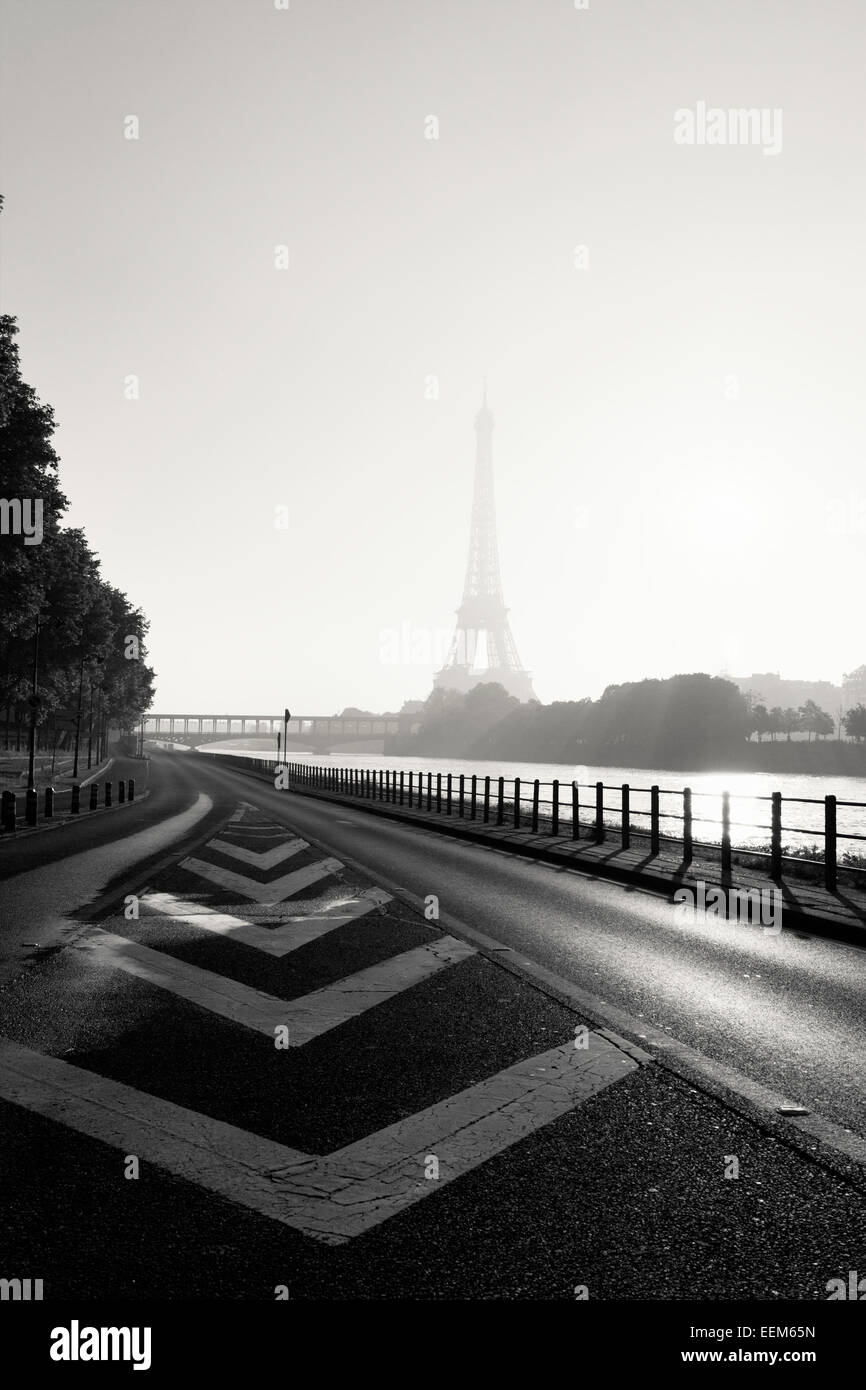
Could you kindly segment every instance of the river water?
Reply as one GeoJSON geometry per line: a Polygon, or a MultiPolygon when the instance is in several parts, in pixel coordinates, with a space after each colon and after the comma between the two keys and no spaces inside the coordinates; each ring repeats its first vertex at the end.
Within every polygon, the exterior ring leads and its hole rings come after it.
{"type": "MultiPolygon", "coordinates": [[[[336,754],[326,757],[289,751],[290,760],[332,767],[403,772],[405,786],[411,771],[416,785],[419,771],[431,774],[435,796],[436,775],[452,773],[455,798],[459,775],[464,774],[467,798],[472,774],[478,778],[479,806],[485,777],[490,776],[494,799],[498,777],[506,778],[505,798],[513,798],[513,779],[520,778],[522,815],[530,815],[533,780],[539,778],[541,810],[550,799],[553,779],[560,780],[561,822],[571,823],[571,781],[579,781],[580,821],[590,821],[594,814],[596,781],[604,784],[605,819],[613,825],[620,824],[621,784],[630,785],[630,819],[635,828],[648,825],[651,785],[660,787],[661,834],[681,835],[680,821],[663,817],[682,815],[682,787],[690,786],[693,794],[694,839],[717,843],[720,835],[721,793],[726,790],[731,794],[731,838],[734,846],[767,846],[770,836],[770,797],[773,792],[782,792],[783,843],[792,848],[814,844],[823,852],[824,797],[831,794],[837,797],[838,849],[840,858],[846,851],[866,853],[866,844],[844,836],[866,836],[866,778],[742,772],[688,772],[657,769],[450,759],[397,757],[380,754],[336,754]]],[[[245,754],[274,761],[274,750],[204,745],[204,752],[245,754]]]]}

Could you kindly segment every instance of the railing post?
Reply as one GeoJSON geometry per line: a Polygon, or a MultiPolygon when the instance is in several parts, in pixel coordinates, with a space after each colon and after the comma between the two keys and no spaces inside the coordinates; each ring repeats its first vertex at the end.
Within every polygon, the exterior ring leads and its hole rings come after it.
{"type": "Polygon", "coordinates": [[[730,794],[727,790],[722,792],[722,824],[721,847],[721,869],[723,878],[731,876],[732,866],[732,859],[730,829],[730,794]]]}
{"type": "Polygon", "coordinates": [[[2,827],[3,831],[14,831],[16,828],[16,811],[17,809],[15,793],[10,790],[3,790],[2,795],[2,827]]]}
{"type": "Polygon", "coordinates": [[[557,836],[559,832],[559,779],[554,779],[552,783],[552,809],[551,832],[551,836],[557,836]]]}
{"type": "Polygon", "coordinates": [[[446,814],[450,816],[452,812],[452,774],[448,772],[447,777],[446,808],[446,814]]]}
{"type": "Polygon", "coordinates": [[[477,791],[477,776],[473,774],[471,780],[470,803],[470,819],[476,820],[477,791]]]}
{"type": "Polygon", "coordinates": [[[90,784],[89,808],[92,812],[98,808],[98,784],[94,782],[90,784]]]}
{"type": "Polygon", "coordinates": [[[520,777],[514,778],[514,813],[513,820],[515,829],[520,827],[520,812],[521,808],[520,791],[520,777]]]}
{"type": "Polygon", "coordinates": [[[76,783],[72,785],[71,802],[71,814],[80,814],[80,785],[76,783]]]}
{"type": "Polygon", "coordinates": [[[693,831],[692,808],[692,789],[686,786],[683,790],[683,860],[685,865],[690,865],[693,858],[693,831]]]}
{"type": "Polygon", "coordinates": [[[55,793],[53,787],[46,787],[44,794],[44,817],[47,819],[53,818],[54,810],[54,799],[55,793]]]}
{"type": "Polygon", "coordinates": [[[37,824],[38,810],[38,795],[35,789],[27,789],[25,796],[25,823],[30,826],[34,826],[37,824]]]}
{"type": "Polygon", "coordinates": [[[399,776],[399,803],[402,807],[404,804],[404,771],[401,769],[399,776]]]}
{"type": "Polygon", "coordinates": [[[124,780],[121,778],[118,782],[118,803],[125,803],[126,797],[126,789],[124,780]]]}
{"type": "Polygon", "coordinates": [[[427,777],[427,806],[426,808],[429,812],[432,808],[432,772],[428,772],[427,777]]]}
{"type": "Polygon", "coordinates": [[[411,770],[409,774],[408,791],[408,806],[411,808],[413,804],[413,782],[414,774],[411,770]]]}
{"type": "Polygon", "coordinates": [[[442,775],[440,771],[436,776],[436,808],[437,814],[441,814],[442,786],[442,775]]]}
{"type": "Polygon", "coordinates": [[[497,825],[502,825],[504,818],[504,777],[500,776],[498,779],[498,788],[497,825]]]}
{"type": "Polygon", "coordinates": [[[596,809],[595,832],[595,839],[596,843],[603,843],[605,836],[603,798],[604,787],[602,782],[596,781],[596,809]]]}
{"type": "Polygon", "coordinates": [[[651,796],[651,855],[655,856],[659,855],[660,841],[659,789],[658,785],[654,784],[650,788],[651,796]]]}
{"type": "Polygon", "coordinates": [[[579,782],[572,780],[572,840],[575,841],[579,839],[579,782]]]}
{"type": "Polygon", "coordinates": [[[133,801],[135,797],[135,780],[131,777],[128,781],[128,801],[133,801]]]}
{"type": "Polygon", "coordinates": [[[630,847],[630,789],[628,784],[622,784],[621,793],[621,838],[622,848],[626,849],[630,847]]]}
{"type": "Polygon", "coordinates": [[[465,782],[465,778],[464,774],[460,774],[459,778],[458,799],[458,816],[462,819],[464,816],[464,804],[465,782]]]}
{"type": "Polygon", "coordinates": [[[533,833],[537,833],[538,829],[539,811],[539,790],[540,788],[539,779],[535,778],[533,785],[532,820],[532,829],[533,833]]]}
{"type": "Polygon", "coordinates": [[[110,781],[106,781],[104,785],[104,805],[108,807],[112,806],[112,784],[110,781]]]}
{"type": "Polygon", "coordinates": [[[830,794],[825,796],[825,837],[824,880],[825,888],[831,892],[835,892],[837,885],[837,805],[835,795],[830,794]]]}
{"type": "Polygon", "coordinates": [[[486,774],[484,782],[483,809],[483,819],[484,823],[489,823],[490,803],[490,777],[486,774]]]}

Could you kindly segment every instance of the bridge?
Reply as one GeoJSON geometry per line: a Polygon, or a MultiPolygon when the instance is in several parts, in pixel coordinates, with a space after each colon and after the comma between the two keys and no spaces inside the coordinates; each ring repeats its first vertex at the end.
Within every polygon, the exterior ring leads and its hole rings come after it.
{"type": "MultiPolygon", "coordinates": [[[[195,746],[204,743],[249,737],[269,738],[276,748],[277,733],[283,734],[284,716],[259,715],[249,716],[170,714],[151,712],[144,717],[144,739],[152,741],[163,740],[195,746]]],[[[326,753],[333,744],[363,741],[382,743],[388,737],[410,734],[417,725],[417,716],[388,714],[380,716],[293,716],[288,722],[285,747],[294,751],[309,750],[326,753]]]]}

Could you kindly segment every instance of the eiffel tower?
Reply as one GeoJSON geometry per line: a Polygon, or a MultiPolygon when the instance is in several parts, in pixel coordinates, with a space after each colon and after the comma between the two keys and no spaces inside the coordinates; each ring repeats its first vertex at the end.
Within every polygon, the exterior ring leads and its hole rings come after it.
{"type": "Polygon", "coordinates": [[[446,663],[434,677],[434,688],[467,691],[482,682],[499,682],[509,694],[525,701],[537,699],[532,687],[530,675],[522,666],[508,620],[502,589],[496,529],[492,450],[493,417],[488,408],[485,382],[482,406],[475,419],[476,454],[469,554],[462,601],[457,613],[457,623],[446,663]],[[481,632],[486,638],[486,667],[479,669],[475,666],[481,632]]]}

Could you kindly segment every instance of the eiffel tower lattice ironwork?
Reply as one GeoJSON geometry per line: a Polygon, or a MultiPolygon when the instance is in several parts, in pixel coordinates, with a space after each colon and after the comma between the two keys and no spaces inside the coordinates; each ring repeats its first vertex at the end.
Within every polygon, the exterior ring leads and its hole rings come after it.
{"type": "Polygon", "coordinates": [[[500,682],[510,694],[523,701],[536,699],[529,674],[522,666],[510,627],[502,591],[496,527],[492,448],[493,417],[487,406],[486,383],[482,406],[475,419],[476,451],[470,544],[463,596],[448,657],[443,668],[434,676],[434,687],[466,691],[483,682],[500,682]],[[486,643],[486,667],[475,667],[482,632],[486,643]]]}

